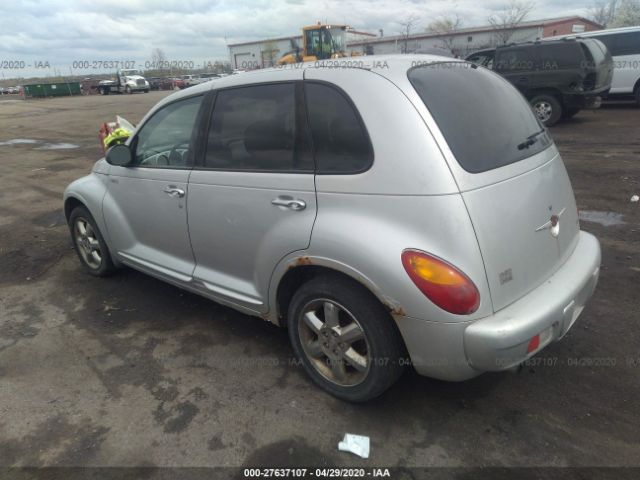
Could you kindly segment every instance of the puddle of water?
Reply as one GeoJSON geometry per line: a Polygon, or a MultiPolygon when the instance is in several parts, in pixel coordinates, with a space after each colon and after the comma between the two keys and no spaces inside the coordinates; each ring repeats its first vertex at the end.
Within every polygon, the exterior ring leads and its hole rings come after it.
{"type": "Polygon", "coordinates": [[[11,139],[13,140],[3,141],[5,142],[0,142],[0,146],[10,145],[25,144],[35,144],[40,142],[38,140],[28,139],[11,139]]]}
{"type": "Polygon", "coordinates": [[[46,143],[46,144],[40,147],[36,148],[36,150],[53,150],[72,149],[79,148],[79,146],[74,144],[66,143],[46,143]]]}
{"type": "Polygon", "coordinates": [[[579,219],[582,221],[594,222],[606,227],[620,225],[626,224],[623,220],[623,215],[619,213],[613,212],[595,211],[581,210],[579,213],[579,219]]]}
{"type": "Polygon", "coordinates": [[[68,143],[55,143],[43,142],[39,140],[29,139],[19,139],[21,138],[0,142],[0,146],[18,145],[27,144],[32,145],[42,143],[44,144],[34,149],[38,150],[57,150],[72,149],[79,148],[79,145],[68,143]]]}

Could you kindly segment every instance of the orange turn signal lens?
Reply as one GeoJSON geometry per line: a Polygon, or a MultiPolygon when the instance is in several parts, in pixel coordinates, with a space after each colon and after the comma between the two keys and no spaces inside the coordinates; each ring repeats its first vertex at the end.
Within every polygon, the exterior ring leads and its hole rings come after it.
{"type": "Polygon", "coordinates": [[[417,250],[405,250],[402,254],[402,263],[408,275],[421,292],[439,307],[451,313],[462,315],[471,314],[478,309],[480,302],[479,291],[473,282],[462,272],[452,265],[438,258],[417,250]]]}

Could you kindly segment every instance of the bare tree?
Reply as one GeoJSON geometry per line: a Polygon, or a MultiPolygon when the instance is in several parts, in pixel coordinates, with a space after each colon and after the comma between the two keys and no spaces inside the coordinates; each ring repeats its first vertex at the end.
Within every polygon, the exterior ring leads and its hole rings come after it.
{"type": "Polygon", "coordinates": [[[489,16],[488,21],[495,31],[494,35],[498,44],[506,44],[510,41],[518,27],[525,19],[535,6],[535,2],[531,0],[510,0],[504,9],[493,15],[489,16]]]}
{"type": "Polygon", "coordinates": [[[457,52],[454,46],[454,42],[457,31],[462,27],[462,21],[458,14],[456,13],[450,16],[443,16],[429,24],[427,31],[441,36],[441,45],[443,49],[448,50],[451,54],[456,55],[457,52]]]}
{"type": "Polygon", "coordinates": [[[620,0],[620,1],[613,15],[613,18],[610,27],[624,27],[640,25],[640,0],[620,0]]]}
{"type": "Polygon", "coordinates": [[[409,38],[412,31],[419,21],[419,17],[413,14],[411,14],[406,17],[402,21],[398,22],[401,27],[400,35],[402,36],[403,42],[401,53],[408,53],[408,48],[409,38]]]}
{"type": "Polygon", "coordinates": [[[163,50],[159,48],[153,48],[151,55],[151,61],[153,68],[151,69],[161,72],[164,70],[164,67],[167,60],[166,56],[163,50]]]}
{"type": "Polygon", "coordinates": [[[605,27],[611,24],[614,18],[616,9],[617,0],[596,0],[593,5],[589,10],[588,17],[595,22],[605,27]]]}

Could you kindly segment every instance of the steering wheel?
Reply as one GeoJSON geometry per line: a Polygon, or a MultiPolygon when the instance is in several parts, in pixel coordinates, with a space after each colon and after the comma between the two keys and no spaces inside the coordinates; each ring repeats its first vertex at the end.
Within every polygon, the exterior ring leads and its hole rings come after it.
{"type": "Polygon", "coordinates": [[[186,162],[185,154],[188,153],[188,149],[190,142],[188,141],[186,142],[182,142],[173,146],[170,151],[168,159],[169,161],[169,165],[184,165],[186,162]],[[182,152],[177,151],[180,149],[187,150],[182,152]]]}

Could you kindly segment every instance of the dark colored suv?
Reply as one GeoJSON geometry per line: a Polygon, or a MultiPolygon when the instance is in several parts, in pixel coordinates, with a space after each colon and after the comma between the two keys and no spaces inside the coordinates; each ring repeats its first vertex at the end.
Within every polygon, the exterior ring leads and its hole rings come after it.
{"type": "Polygon", "coordinates": [[[581,110],[587,108],[599,108],[602,97],[606,96],[610,88],[613,71],[612,57],[604,44],[595,39],[573,39],[515,44],[478,51],[469,56],[467,60],[495,71],[515,85],[529,101],[538,117],[546,126],[552,126],[562,118],[571,118],[581,110]]]}

